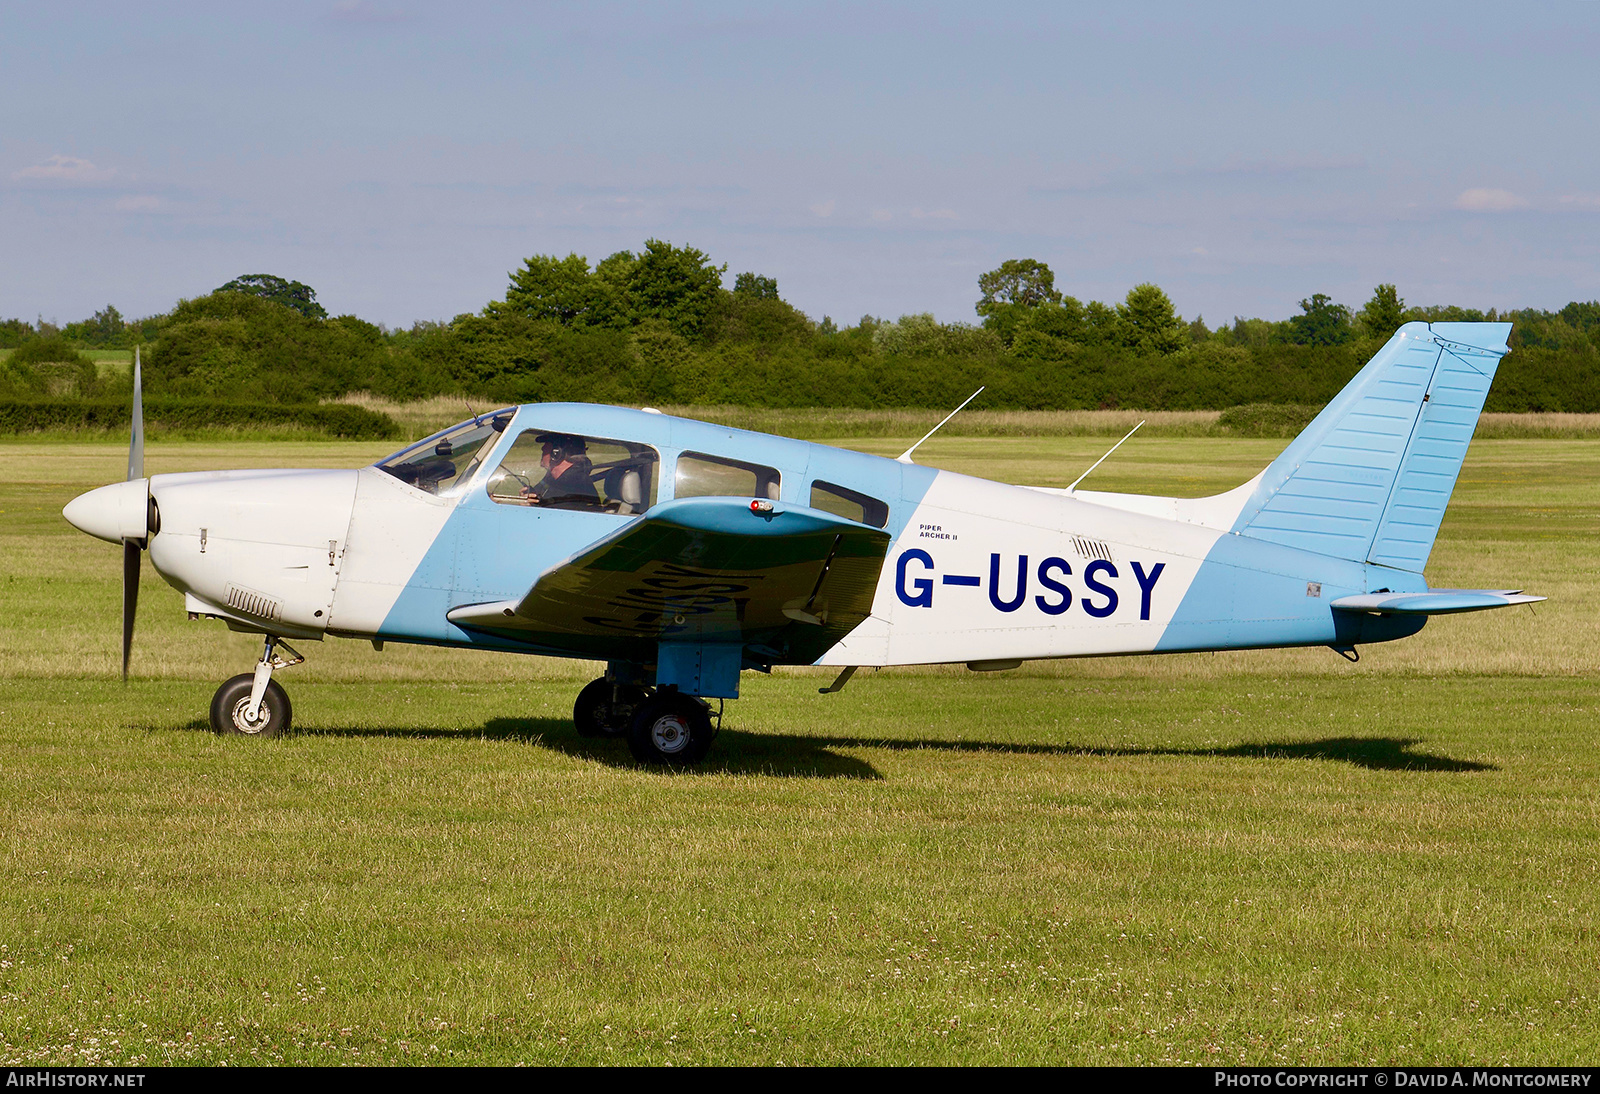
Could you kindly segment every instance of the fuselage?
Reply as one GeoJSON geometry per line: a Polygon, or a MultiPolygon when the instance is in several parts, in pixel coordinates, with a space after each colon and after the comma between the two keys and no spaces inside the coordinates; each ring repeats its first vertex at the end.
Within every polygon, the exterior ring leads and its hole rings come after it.
{"type": "Polygon", "coordinates": [[[159,533],[149,537],[151,562],[195,614],[219,617],[242,629],[304,639],[328,635],[607,659],[604,641],[552,634],[511,637],[461,628],[446,618],[453,608],[519,598],[545,573],[654,505],[709,487],[694,478],[706,468],[730,472],[728,491],[797,507],[826,509],[882,528],[891,535],[869,617],[815,662],[839,666],[966,662],[997,667],[1027,659],[1208,649],[1325,644],[1343,646],[1412,634],[1422,622],[1334,612],[1328,604],[1342,595],[1425,588],[1421,575],[1330,557],[1235,534],[1227,495],[1201,503],[1012,486],[841,449],[636,410],[579,404],[535,404],[511,410],[445,490],[413,472],[420,458],[348,471],[241,471],[153,476],[148,489],[161,514],[159,533]],[[508,454],[534,434],[588,437],[595,453],[610,445],[647,461],[648,495],[606,510],[536,506],[507,478],[508,454]]]}

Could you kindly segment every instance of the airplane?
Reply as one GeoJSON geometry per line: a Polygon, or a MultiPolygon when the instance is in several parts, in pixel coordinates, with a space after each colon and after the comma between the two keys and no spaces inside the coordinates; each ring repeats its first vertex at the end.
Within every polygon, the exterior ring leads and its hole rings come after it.
{"type": "Polygon", "coordinates": [[[287,641],[342,637],[605,661],[606,672],[577,693],[572,720],[583,736],[623,736],[639,762],[683,768],[704,759],[744,671],[799,664],[838,667],[832,694],[860,667],[956,663],[977,671],[1009,669],[1034,659],[1324,645],[1355,661],[1362,645],[1415,635],[1432,616],[1543,601],[1518,589],[1430,589],[1423,572],[1511,328],[1509,323],[1406,323],[1266,469],[1233,491],[1195,499],[1009,485],[915,464],[913,446],[897,460],[636,409],[584,404],[529,404],[478,414],[360,470],[260,470],[144,475],[138,364],[128,479],[75,497],[63,514],[78,530],[124,546],[123,674],[127,674],[142,552],[183,598],[189,615],[264,637],[256,667],[222,683],[210,706],[216,732],[269,738],[290,730],[293,708],[275,673],[304,659],[287,641]]]}

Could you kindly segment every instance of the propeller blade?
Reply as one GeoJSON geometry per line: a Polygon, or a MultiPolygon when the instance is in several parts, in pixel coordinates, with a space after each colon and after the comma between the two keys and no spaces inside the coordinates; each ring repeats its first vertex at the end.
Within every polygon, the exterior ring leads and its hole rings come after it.
{"type": "Polygon", "coordinates": [[[141,548],[135,542],[125,541],[123,545],[123,603],[122,626],[122,680],[127,681],[139,587],[141,548]]]}
{"type": "Polygon", "coordinates": [[[144,477],[144,425],[142,411],[142,379],[139,347],[136,346],[132,381],[133,385],[132,422],[127,481],[132,481],[144,477]]]}

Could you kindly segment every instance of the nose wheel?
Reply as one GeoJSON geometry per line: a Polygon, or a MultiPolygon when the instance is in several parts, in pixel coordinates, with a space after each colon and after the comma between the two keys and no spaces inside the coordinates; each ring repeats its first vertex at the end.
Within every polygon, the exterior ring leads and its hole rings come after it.
{"type": "Polygon", "coordinates": [[[211,728],[218,734],[268,738],[288,732],[292,719],[292,707],[286,692],[272,677],[274,670],[301,663],[305,659],[284,641],[267,635],[262,656],[253,672],[236,676],[224,682],[214,695],[209,714],[211,728]],[[281,647],[288,657],[276,652],[281,647]]]}
{"type": "Polygon", "coordinates": [[[210,708],[210,725],[217,734],[267,738],[276,737],[289,731],[293,708],[285,691],[275,680],[267,683],[255,714],[251,714],[251,698],[256,674],[246,673],[234,677],[223,683],[214,695],[210,708]]]}

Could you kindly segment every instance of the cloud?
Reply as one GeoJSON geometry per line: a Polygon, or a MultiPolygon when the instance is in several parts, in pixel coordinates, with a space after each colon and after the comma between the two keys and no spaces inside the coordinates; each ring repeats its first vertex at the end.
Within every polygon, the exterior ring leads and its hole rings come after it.
{"type": "Polygon", "coordinates": [[[1560,196],[1559,201],[1562,206],[1581,209],[1600,209],[1600,194],[1590,193],[1576,193],[1560,196]]]}
{"type": "Polygon", "coordinates": [[[915,219],[932,219],[953,220],[957,218],[955,211],[949,208],[942,208],[930,210],[925,210],[918,208],[912,208],[909,215],[915,219]]]}
{"type": "Polygon", "coordinates": [[[819,218],[828,218],[833,214],[836,208],[836,202],[831,199],[824,202],[813,204],[809,206],[810,211],[819,218]]]}
{"type": "Polygon", "coordinates": [[[126,212],[152,212],[158,210],[162,203],[155,195],[131,195],[120,198],[114,203],[114,208],[119,211],[126,212]]]}
{"type": "Polygon", "coordinates": [[[1500,189],[1484,188],[1474,188],[1463,191],[1456,199],[1453,204],[1456,209],[1467,211],[1488,212],[1507,211],[1526,207],[1528,202],[1512,192],[1500,189]]]}
{"type": "Polygon", "coordinates": [[[94,182],[109,179],[114,172],[109,169],[102,169],[82,158],[57,154],[51,156],[45,163],[32,166],[13,173],[12,178],[19,180],[41,180],[79,182],[94,182]]]}

